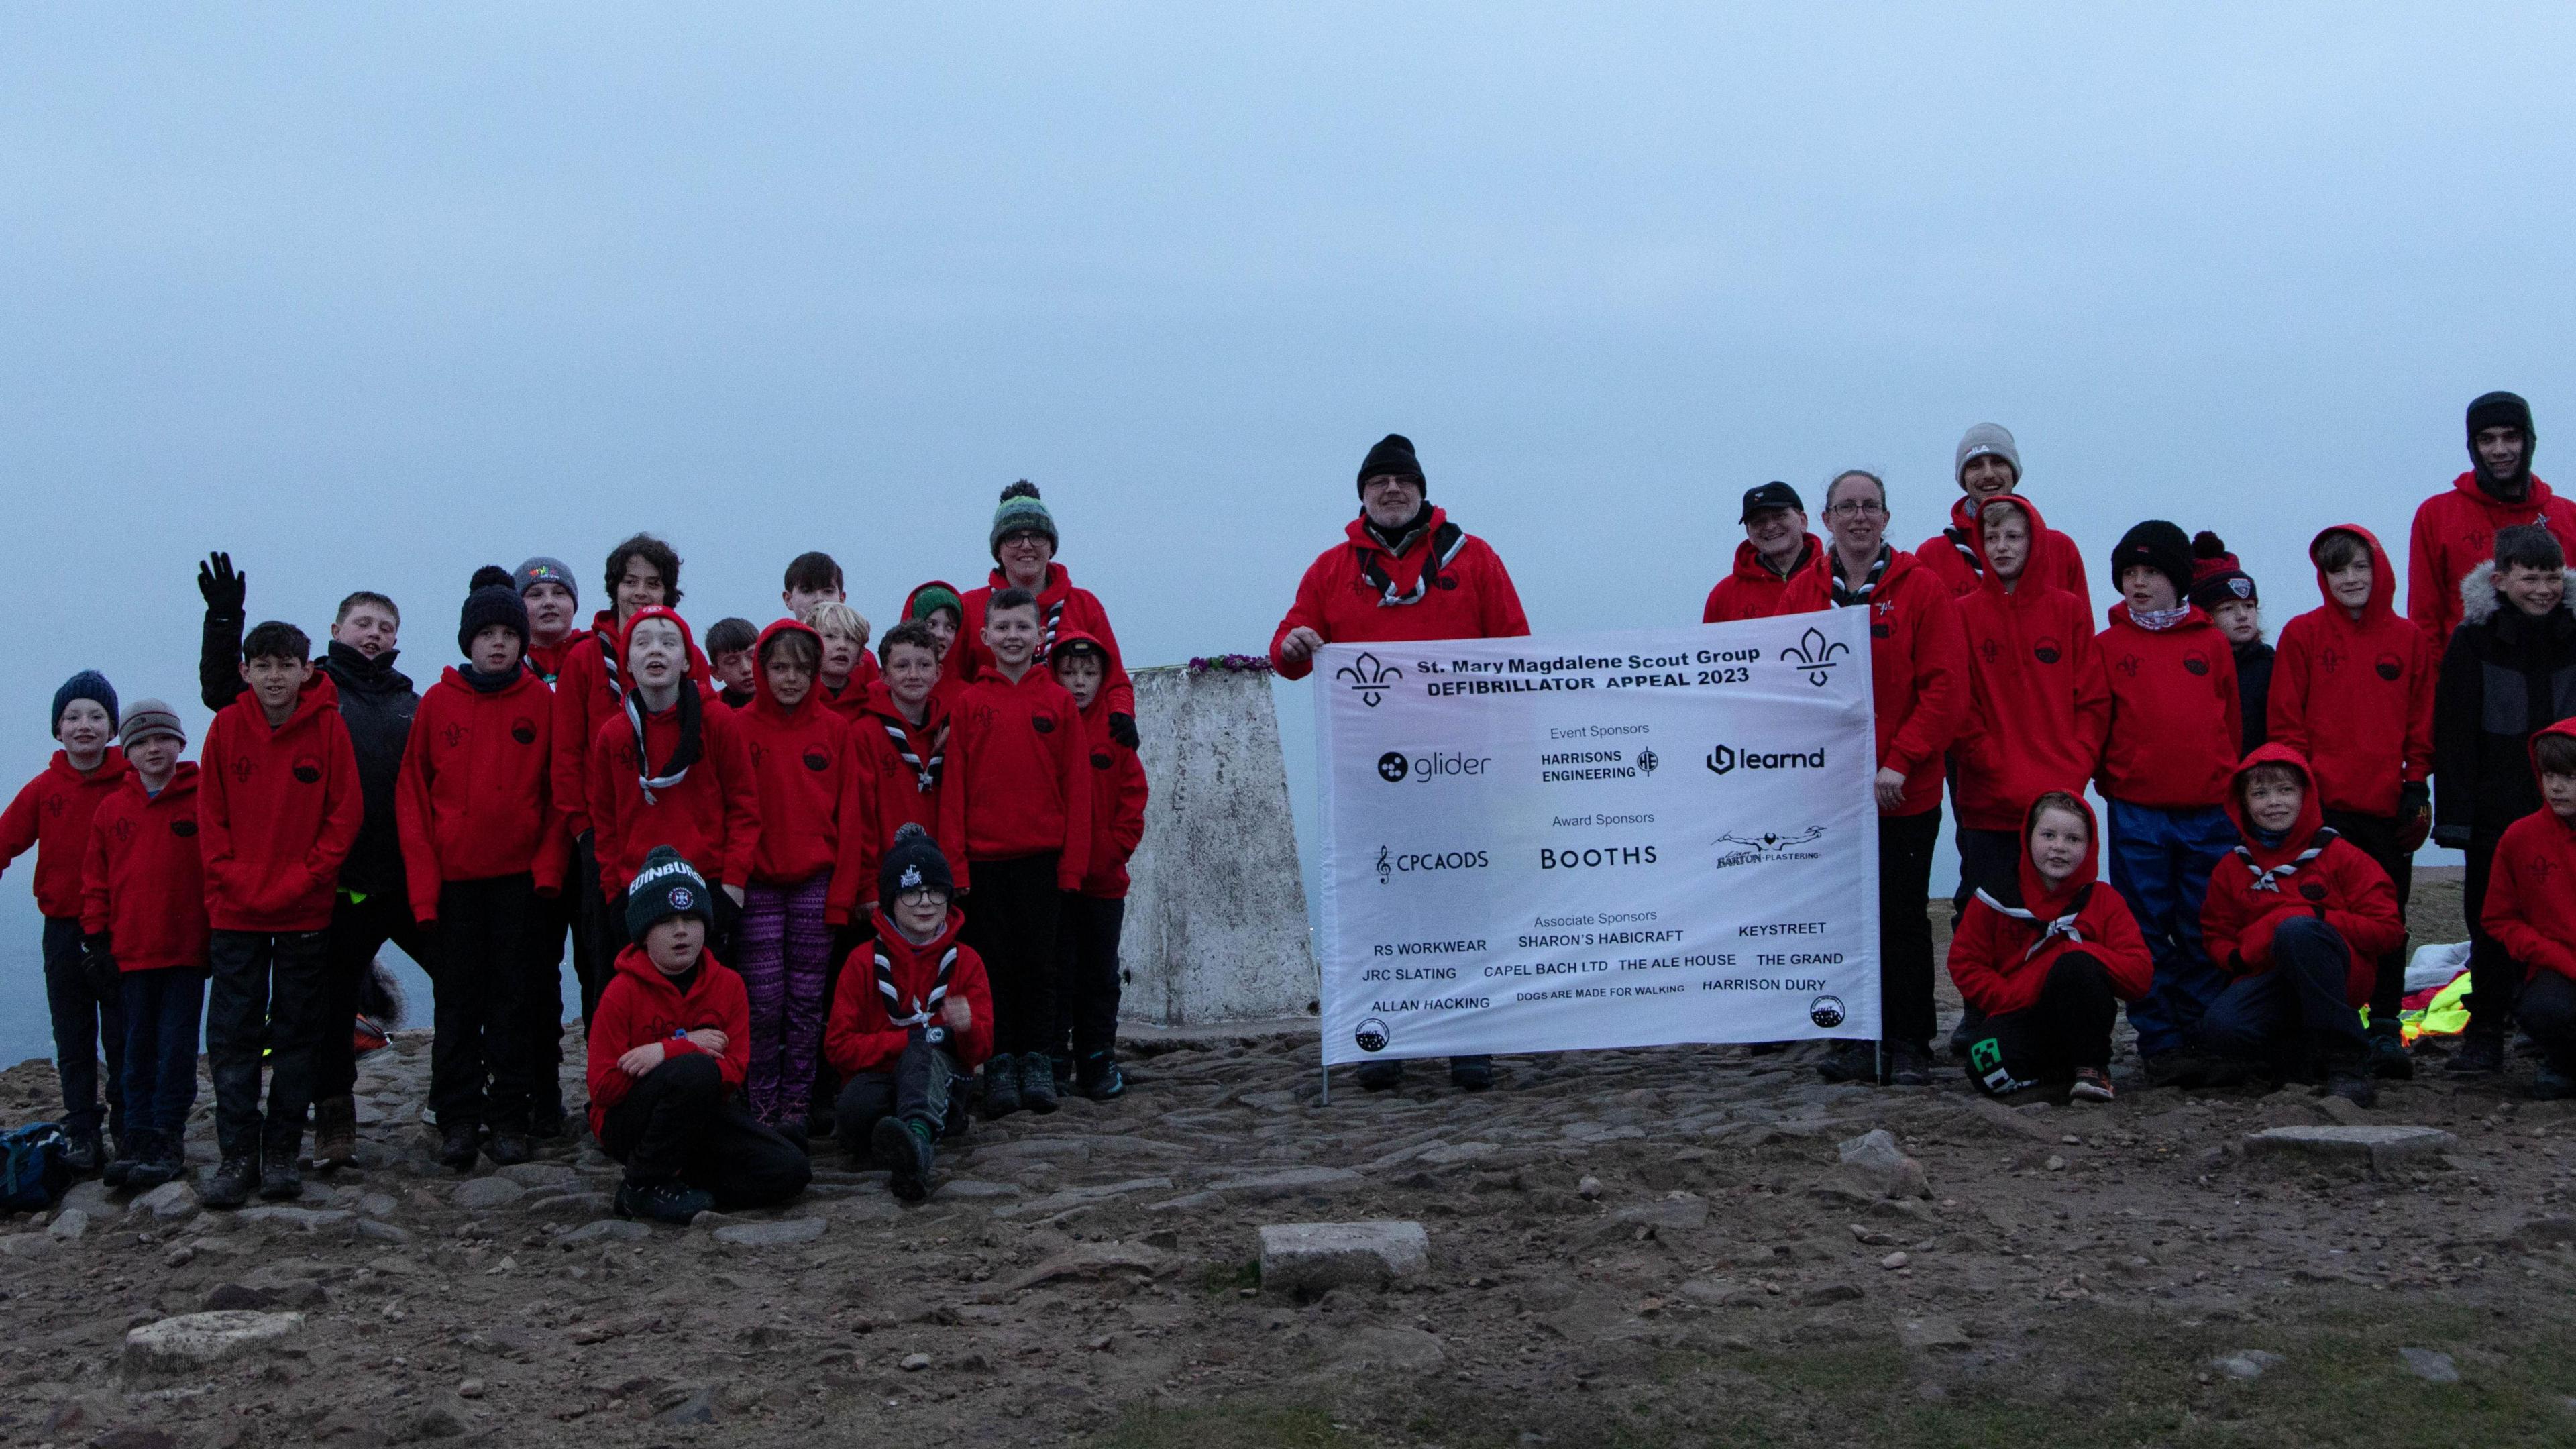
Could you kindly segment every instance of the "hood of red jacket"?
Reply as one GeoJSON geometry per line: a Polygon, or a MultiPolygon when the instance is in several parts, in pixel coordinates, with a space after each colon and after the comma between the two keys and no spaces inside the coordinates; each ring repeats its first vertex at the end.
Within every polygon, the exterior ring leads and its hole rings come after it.
{"type": "MultiPolygon", "coordinates": [[[[2530,756],[2535,776],[2540,773],[2537,746],[2540,736],[2553,735],[2576,741],[2576,717],[2554,723],[2534,733],[2530,742],[2530,756]]],[[[2570,822],[2572,827],[2576,827],[2576,822],[2570,822]]]]}
{"type": "Polygon", "coordinates": [[[2479,485],[2477,471],[2473,469],[2456,476],[2453,486],[2455,492],[2492,512],[2516,515],[2518,521],[2529,521],[2519,517],[2542,509],[2554,495],[2553,491],[2536,473],[2528,474],[2528,486],[2524,499],[2515,503],[2508,503],[2491,495],[2479,485]]]}
{"type": "MultiPolygon", "coordinates": [[[[285,723],[277,727],[275,733],[280,734],[307,727],[324,709],[337,709],[339,702],[339,692],[336,684],[326,671],[315,668],[301,687],[295,707],[285,723]]],[[[254,692],[246,688],[236,702],[265,724],[265,713],[254,692]]]]}
{"type": "Polygon", "coordinates": [[[960,624],[962,628],[963,599],[964,591],[942,579],[933,579],[918,585],[906,595],[901,614],[902,621],[909,621],[916,618],[915,609],[918,600],[923,593],[934,588],[945,590],[959,600],[960,624]]]}
{"type": "MultiPolygon", "coordinates": [[[[2340,532],[2352,534],[2365,542],[2373,570],[2371,593],[2358,622],[2367,624],[2394,615],[2395,572],[2388,555],[2376,535],[2362,525],[2345,523],[2321,530],[2311,542],[2309,549],[2311,560],[2315,562],[2319,547],[2329,534],[2340,532]]],[[[2316,575],[2319,591],[2332,616],[2351,617],[2332,593],[2324,568],[2319,564],[2316,575]]]]}
{"type": "Polygon", "coordinates": [[[963,912],[952,902],[940,934],[928,943],[916,947],[902,934],[881,902],[873,914],[875,925],[875,944],[885,950],[898,976],[908,974],[907,967],[916,965],[935,973],[938,959],[950,946],[956,943],[964,922],[963,912]]]}
{"type": "MultiPolygon", "coordinates": [[[[2017,495],[2006,495],[1984,502],[1991,504],[2009,502],[2025,515],[2030,536],[2022,572],[2013,582],[2029,577],[2032,569],[2038,562],[2047,530],[2045,519],[2033,503],[2017,495]]],[[[2017,589],[2008,593],[1987,558],[1980,514],[1953,525],[1964,529],[1980,561],[1980,588],[2000,597],[2022,597],[2017,589]]],[[[1963,496],[1953,507],[1953,520],[1963,518],[1962,509],[1976,501],[1963,496]]]]}
{"type": "Polygon", "coordinates": [[[2323,826],[2322,802],[2309,761],[2295,750],[2280,743],[2266,743],[2244,758],[2231,777],[2225,808],[2245,847],[2259,866],[2265,869],[2296,857],[2323,826]],[[2297,771],[2304,784],[2300,814],[2277,848],[2265,847],[2257,837],[2243,805],[2243,781],[2253,768],[2264,765],[2284,765],[2297,771]]]}
{"type": "Polygon", "coordinates": [[[54,752],[47,766],[48,773],[58,776],[68,784],[107,786],[116,782],[126,773],[128,766],[119,747],[112,744],[104,747],[100,765],[95,770],[84,773],[71,764],[67,751],[58,750],[54,752]]]}
{"type": "Polygon", "coordinates": [[[550,693],[542,677],[527,666],[524,660],[522,666],[508,684],[487,694],[478,690],[464,676],[462,666],[452,665],[443,668],[440,682],[476,697],[508,697],[532,690],[550,693]]]}
{"type": "Polygon", "coordinates": [[[1079,629],[1068,627],[1059,632],[1049,657],[1049,667],[1052,671],[1053,660],[1060,659],[1068,646],[1079,644],[1087,644],[1097,651],[1103,662],[1103,679],[1089,706],[1082,709],[1081,714],[1088,725],[1106,714],[1108,657],[1110,653],[1103,642],[1079,629]]]}
{"type": "Polygon", "coordinates": [[[143,798],[153,805],[176,804],[192,800],[198,792],[199,764],[193,761],[178,762],[169,781],[157,795],[148,795],[144,792],[139,774],[129,774],[129,783],[136,795],[143,798]]]}
{"type": "Polygon", "coordinates": [[[693,677],[693,667],[698,653],[693,633],[686,621],[675,611],[665,606],[651,606],[640,610],[630,617],[618,636],[617,658],[621,678],[632,680],[630,659],[633,634],[638,625],[649,619],[667,619],[679,629],[683,642],[683,666],[681,680],[684,685],[693,677]]]}
{"type": "Polygon", "coordinates": [[[2078,868],[2054,888],[2035,869],[2029,844],[2032,823],[2026,811],[2018,876],[2023,906],[2043,921],[2051,921],[2063,914],[2080,892],[2097,881],[2101,834],[2096,815],[2079,784],[2051,787],[2073,797],[2086,825],[2088,840],[2078,868]]]}
{"type": "Polygon", "coordinates": [[[688,997],[680,997],[674,978],[663,973],[652,961],[646,948],[639,942],[624,947],[615,959],[614,968],[619,972],[633,977],[661,993],[685,1001],[705,991],[714,969],[720,966],[711,949],[701,948],[695,985],[688,997]]]}
{"type": "MultiPolygon", "coordinates": [[[[1778,584],[1787,582],[1769,568],[1749,538],[1738,543],[1732,576],[1749,582],[1778,584]]],[[[1825,547],[1823,540],[1813,533],[1804,534],[1804,546],[1798,565],[1791,570],[1790,577],[1794,578],[1803,567],[1812,566],[1825,547]]]]}
{"type": "Polygon", "coordinates": [[[817,702],[823,688],[819,663],[804,699],[794,710],[780,704],[774,695],[765,666],[765,651],[773,639],[789,633],[802,633],[814,643],[819,661],[823,643],[818,631],[800,621],[790,618],[780,618],[764,628],[757,637],[754,650],[755,672],[755,693],[750,707],[764,719],[786,723],[817,702]]]}

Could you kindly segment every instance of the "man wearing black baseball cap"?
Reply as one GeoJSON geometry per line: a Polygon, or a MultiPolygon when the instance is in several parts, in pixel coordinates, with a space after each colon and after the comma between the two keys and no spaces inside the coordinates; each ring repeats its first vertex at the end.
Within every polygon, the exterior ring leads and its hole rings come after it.
{"type": "Polygon", "coordinates": [[[1800,574],[1820,566],[1825,554],[1820,539],[1808,532],[1808,521],[1800,496],[1790,484],[1774,480],[1745,491],[1740,519],[1747,536],[1737,549],[1732,572],[1710,591],[1703,611],[1704,624],[1768,617],[1781,613],[1788,586],[1800,574]]]}

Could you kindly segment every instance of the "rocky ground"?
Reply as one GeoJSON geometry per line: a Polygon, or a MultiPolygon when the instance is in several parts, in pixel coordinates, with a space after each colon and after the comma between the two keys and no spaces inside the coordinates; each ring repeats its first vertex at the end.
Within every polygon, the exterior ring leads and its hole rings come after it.
{"type": "MultiPolygon", "coordinates": [[[[2366,1115],[2294,1090],[2126,1091],[2112,1107],[1981,1103],[1956,1076],[1926,1090],[1821,1085],[1801,1058],[1726,1047],[1505,1060],[1496,1091],[1463,1098],[1426,1070],[1401,1094],[1317,1096],[1311,1037],[1214,1034],[1139,1043],[1136,1089],[1123,1101],[979,1127],[928,1205],[901,1207],[872,1175],[827,1155],[810,1196],[785,1210],[672,1231],[609,1218],[615,1170],[588,1141],[553,1143],[541,1163],[459,1179],[436,1168],[415,1111],[426,1082],[427,1040],[408,1035],[363,1065],[364,1157],[290,1207],[209,1214],[177,1183],[136,1204],[86,1183],[56,1212],[0,1225],[0,1443],[338,1446],[460,1437],[516,1445],[832,1442],[1163,1445],[1300,1444],[2539,1444],[2576,1440],[2576,1209],[2567,1204],[2576,1110],[2517,1100],[2519,1084],[2398,1084],[2366,1115]],[[1420,1223],[1428,1261],[1397,1277],[1261,1278],[1262,1225],[1376,1220],[1420,1223]],[[2450,1135],[2367,1150],[2285,1150],[2252,1133],[2350,1123],[2422,1125],[2450,1135]]],[[[50,1067],[33,1061],[0,1075],[0,1115],[15,1122],[54,1106],[50,1067]]]]}

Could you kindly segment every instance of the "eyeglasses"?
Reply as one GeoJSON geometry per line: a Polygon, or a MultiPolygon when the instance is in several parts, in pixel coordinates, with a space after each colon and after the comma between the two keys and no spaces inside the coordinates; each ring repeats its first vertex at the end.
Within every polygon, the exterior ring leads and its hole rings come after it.
{"type": "Polygon", "coordinates": [[[1847,500],[1829,506],[1823,511],[1830,516],[1872,516],[1885,514],[1886,508],[1883,503],[1874,499],[1847,500]]]}

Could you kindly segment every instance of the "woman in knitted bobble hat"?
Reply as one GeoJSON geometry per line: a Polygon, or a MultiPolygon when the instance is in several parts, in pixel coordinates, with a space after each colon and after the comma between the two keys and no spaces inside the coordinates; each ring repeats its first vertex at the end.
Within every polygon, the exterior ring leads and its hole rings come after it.
{"type": "Polygon", "coordinates": [[[957,641],[944,655],[943,671],[948,677],[968,684],[993,670],[993,658],[982,637],[987,607],[994,593],[1005,588],[1024,588],[1036,597],[1040,610],[1040,646],[1033,663],[1044,668],[1054,641],[1064,633],[1081,632],[1100,642],[1110,654],[1108,678],[1104,684],[1112,736],[1129,749],[1136,746],[1134,690],[1108,617],[1096,596],[1072,584],[1068,570],[1054,560],[1060,543],[1057,528],[1036,484],[1022,478],[1002,490],[988,538],[996,564],[986,585],[964,594],[962,626],[957,641]]]}

